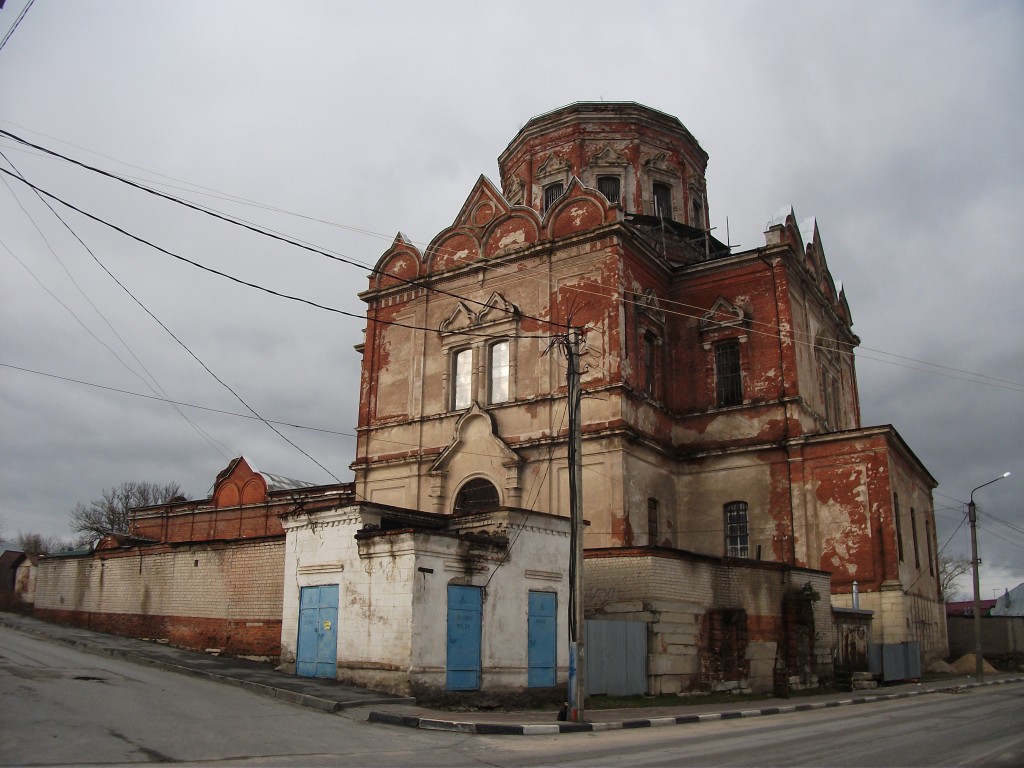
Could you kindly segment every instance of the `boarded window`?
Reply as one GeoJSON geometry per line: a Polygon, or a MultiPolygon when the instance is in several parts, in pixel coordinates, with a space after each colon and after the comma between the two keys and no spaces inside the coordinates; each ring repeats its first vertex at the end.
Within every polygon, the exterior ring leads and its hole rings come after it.
{"type": "Polygon", "coordinates": [[[621,182],[619,176],[598,176],[598,190],[612,203],[616,203],[620,202],[620,190],[621,182]]]}
{"type": "Polygon", "coordinates": [[[643,368],[644,381],[643,382],[643,389],[645,394],[652,398],[656,397],[657,366],[656,365],[656,348],[657,342],[653,335],[649,333],[645,333],[642,340],[643,368]]]}
{"type": "Polygon", "coordinates": [[[895,525],[895,532],[897,544],[898,559],[901,563],[904,559],[904,553],[898,495],[893,493],[893,517],[895,525]]]}
{"type": "Polygon", "coordinates": [[[658,183],[653,183],[653,192],[655,215],[664,219],[672,219],[672,194],[671,187],[666,184],[658,183]]]}
{"type": "Polygon", "coordinates": [[[920,570],[919,546],[918,539],[918,535],[916,523],[916,514],[914,508],[912,507],[910,512],[910,516],[912,531],[912,537],[915,562],[915,567],[920,570]]]}
{"type": "Polygon", "coordinates": [[[741,371],[740,364],[740,351],[738,342],[732,341],[715,346],[715,363],[717,402],[719,406],[741,405],[743,400],[741,371]]]}
{"type": "Polygon", "coordinates": [[[724,507],[726,539],[726,556],[747,558],[749,554],[748,516],[747,503],[742,501],[728,502],[724,507]]]}
{"type": "Polygon", "coordinates": [[[648,523],[648,545],[656,546],[659,534],[659,507],[657,499],[653,498],[649,498],[647,503],[648,523]]]}

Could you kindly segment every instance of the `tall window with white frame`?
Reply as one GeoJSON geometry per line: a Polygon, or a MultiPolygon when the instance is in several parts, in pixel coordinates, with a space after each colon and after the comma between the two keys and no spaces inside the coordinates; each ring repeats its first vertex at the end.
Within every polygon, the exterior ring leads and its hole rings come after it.
{"type": "Polygon", "coordinates": [[[741,367],[740,362],[740,349],[738,341],[732,340],[721,343],[715,347],[716,400],[719,407],[741,405],[743,400],[741,367]]]}
{"type": "Polygon", "coordinates": [[[724,505],[725,528],[726,538],[726,557],[732,557],[745,558],[749,556],[748,510],[746,501],[733,501],[724,505]]]}
{"type": "Polygon", "coordinates": [[[490,404],[504,403],[510,401],[510,370],[509,341],[505,340],[491,344],[489,348],[490,365],[489,388],[488,400],[490,404]]]}
{"type": "Polygon", "coordinates": [[[473,354],[472,349],[467,348],[454,352],[452,376],[453,383],[452,394],[452,409],[457,410],[467,409],[472,401],[472,370],[473,354]]]}

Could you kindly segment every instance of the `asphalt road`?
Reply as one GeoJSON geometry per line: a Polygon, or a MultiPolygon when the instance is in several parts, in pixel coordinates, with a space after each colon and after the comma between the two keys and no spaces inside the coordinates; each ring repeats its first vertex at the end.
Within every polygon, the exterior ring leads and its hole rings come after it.
{"type": "Polygon", "coordinates": [[[849,707],[825,709],[767,718],[741,719],[694,725],[550,736],[485,736],[406,729],[365,723],[367,707],[330,715],[259,696],[245,690],[83,652],[0,627],[0,765],[105,765],[156,762],[212,765],[425,766],[679,766],[871,766],[1024,765],[1024,685],[1006,685],[849,707]]]}

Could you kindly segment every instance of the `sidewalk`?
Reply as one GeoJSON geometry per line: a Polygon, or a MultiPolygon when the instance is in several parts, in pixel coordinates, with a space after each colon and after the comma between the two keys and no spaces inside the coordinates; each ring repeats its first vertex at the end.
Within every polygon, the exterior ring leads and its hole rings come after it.
{"type": "Polygon", "coordinates": [[[555,709],[508,712],[447,712],[416,706],[415,700],[349,686],[328,679],[299,677],[276,671],[271,664],[204,654],[154,642],[116,636],[51,623],[11,613],[0,613],[0,626],[31,634],[89,652],[241,687],[280,700],[330,713],[357,708],[365,709],[368,722],[417,728],[480,734],[543,735],[666,726],[773,715],[898,699],[928,694],[957,694],[978,686],[1024,682],[1023,675],[1001,675],[978,684],[969,676],[922,683],[906,683],[853,693],[830,693],[786,699],[766,698],[739,709],[720,702],[703,704],[697,699],[681,699],[680,705],[607,710],[587,709],[585,723],[557,722],[555,709]]]}

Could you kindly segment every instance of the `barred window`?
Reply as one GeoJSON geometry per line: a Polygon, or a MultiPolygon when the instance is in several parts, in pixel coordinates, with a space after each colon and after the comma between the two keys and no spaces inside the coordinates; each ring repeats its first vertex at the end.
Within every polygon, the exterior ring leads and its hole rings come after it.
{"type": "Polygon", "coordinates": [[[729,341],[715,347],[715,367],[717,398],[718,406],[728,406],[742,404],[743,400],[739,342],[729,341]]]}
{"type": "Polygon", "coordinates": [[[547,185],[544,189],[544,199],[543,210],[547,211],[550,207],[564,192],[564,185],[561,181],[547,185]]]}
{"type": "Polygon", "coordinates": [[[456,497],[454,512],[459,513],[468,513],[490,511],[498,508],[500,504],[497,488],[487,480],[478,478],[471,480],[461,487],[456,497]]]}
{"type": "Polygon", "coordinates": [[[726,557],[740,557],[745,558],[749,556],[749,546],[748,523],[747,503],[742,501],[734,501],[724,505],[726,541],[726,557]]]}
{"type": "Polygon", "coordinates": [[[618,203],[620,200],[620,190],[621,182],[619,176],[599,176],[597,180],[598,186],[598,190],[612,203],[618,203]]]}

